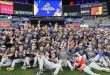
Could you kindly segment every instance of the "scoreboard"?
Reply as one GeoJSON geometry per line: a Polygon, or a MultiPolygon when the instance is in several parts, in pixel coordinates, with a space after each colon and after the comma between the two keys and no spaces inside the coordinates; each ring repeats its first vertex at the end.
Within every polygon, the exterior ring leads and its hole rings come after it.
{"type": "Polygon", "coordinates": [[[74,6],[72,6],[64,5],[62,8],[62,10],[63,14],[62,12],[63,16],[91,16],[104,15],[108,15],[107,3],[105,2],[101,3],[94,3],[82,4],[78,4],[74,6]]]}
{"type": "Polygon", "coordinates": [[[71,6],[65,5],[67,6],[63,6],[62,12],[63,10],[63,16],[79,16],[81,14],[80,11],[80,5],[71,6]]]}
{"type": "Polygon", "coordinates": [[[84,4],[80,5],[81,9],[80,7],[81,11],[81,15],[85,15],[83,16],[90,15],[94,16],[99,15],[108,15],[107,4],[108,3],[104,2],[102,3],[98,3],[84,4]]]}
{"type": "Polygon", "coordinates": [[[103,14],[103,10],[101,9],[104,9],[100,6],[96,6],[98,7],[92,7],[91,10],[91,15],[95,15],[93,16],[98,15],[102,15],[103,14]]]}

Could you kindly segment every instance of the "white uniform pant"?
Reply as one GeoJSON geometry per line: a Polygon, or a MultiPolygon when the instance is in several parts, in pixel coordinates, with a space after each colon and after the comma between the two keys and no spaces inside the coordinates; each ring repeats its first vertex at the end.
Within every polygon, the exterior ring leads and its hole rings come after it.
{"type": "Polygon", "coordinates": [[[30,57],[26,57],[24,60],[24,62],[23,66],[25,67],[26,65],[30,66],[31,57],[30,59],[30,57]]]}
{"type": "Polygon", "coordinates": [[[15,67],[15,64],[18,63],[24,62],[24,59],[14,59],[12,63],[11,67],[15,67]]]}
{"type": "Polygon", "coordinates": [[[90,61],[95,62],[101,59],[102,61],[102,62],[106,68],[107,66],[108,68],[108,65],[104,58],[102,56],[100,59],[100,55],[98,55],[100,54],[96,55],[96,57],[90,59],[90,61]]]}
{"type": "MultiPolygon", "coordinates": [[[[71,69],[72,71],[73,67],[70,61],[68,60],[60,60],[58,61],[62,64],[65,63],[66,66],[69,66],[70,70],[71,69]]],[[[62,66],[63,66],[64,65],[62,65],[62,66]]]]}
{"type": "Polygon", "coordinates": [[[40,57],[34,57],[34,64],[35,66],[37,62],[40,63],[41,59],[40,57]]]}
{"type": "Polygon", "coordinates": [[[34,59],[29,58],[31,57],[27,57],[24,59],[24,63],[23,66],[27,66],[26,65],[30,66],[30,61],[33,60],[34,60],[34,63],[32,64],[36,65],[37,62],[40,63],[40,58],[34,57],[34,59]]]}
{"type": "Polygon", "coordinates": [[[110,68],[110,58],[106,56],[104,57],[106,62],[107,62],[107,63],[110,68]]]}
{"type": "Polygon", "coordinates": [[[84,72],[85,72],[91,75],[95,75],[97,74],[90,70],[93,69],[91,68],[101,71],[107,71],[107,68],[101,67],[98,65],[96,64],[98,63],[93,62],[91,63],[84,68],[84,72]]]}
{"type": "Polygon", "coordinates": [[[9,58],[2,58],[0,63],[0,67],[5,66],[10,66],[12,62],[9,58]]]}
{"type": "Polygon", "coordinates": [[[44,57],[43,56],[40,60],[40,64],[39,65],[40,69],[43,69],[43,65],[44,66],[47,68],[51,69],[55,69],[56,70],[52,73],[55,75],[57,75],[61,68],[61,63],[59,62],[60,63],[55,63],[48,61],[49,60],[44,57]]]}

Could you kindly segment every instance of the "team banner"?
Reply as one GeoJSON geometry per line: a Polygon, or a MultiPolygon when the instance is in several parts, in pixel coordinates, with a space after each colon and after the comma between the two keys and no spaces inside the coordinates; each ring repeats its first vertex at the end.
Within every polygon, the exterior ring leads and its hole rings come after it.
{"type": "Polygon", "coordinates": [[[35,0],[34,3],[34,15],[39,16],[61,16],[62,14],[62,4],[61,0],[35,0]]]}
{"type": "Polygon", "coordinates": [[[10,27],[11,25],[11,23],[7,22],[2,22],[1,24],[0,22],[0,27],[10,27]]]}
{"type": "Polygon", "coordinates": [[[99,27],[108,27],[106,28],[110,27],[110,24],[100,24],[99,27]]]}
{"type": "Polygon", "coordinates": [[[81,20],[70,18],[66,18],[65,22],[68,23],[68,22],[77,23],[81,23],[81,20]]]}
{"type": "Polygon", "coordinates": [[[4,1],[0,1],[0,13],[5,14],[13,14],[13,2],[4,1]]]}
{"type": "Polygon", "coordinates": [[[73,23],[71,24],[66,24],[66,26],[75,27],[80,27],[80,24],[78,23],[73,23]]]}

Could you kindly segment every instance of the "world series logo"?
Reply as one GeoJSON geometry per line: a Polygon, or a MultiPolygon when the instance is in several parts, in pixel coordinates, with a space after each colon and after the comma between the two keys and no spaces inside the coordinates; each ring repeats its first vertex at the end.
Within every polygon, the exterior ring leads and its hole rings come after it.
{"type": "Polygon", "coordinates": [[[50,12],[55,10],[56,9],[49,4],[51,3],[47,3],[40,9],[47,12],[48,15],[50,12]]]}

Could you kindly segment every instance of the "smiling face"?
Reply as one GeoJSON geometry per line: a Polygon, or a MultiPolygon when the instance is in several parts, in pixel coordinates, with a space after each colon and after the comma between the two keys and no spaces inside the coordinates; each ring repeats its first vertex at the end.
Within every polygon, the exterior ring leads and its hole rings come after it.
{"type": "Polygon", "coordinates": [[[5,34],[3,37],[2,35],[2,39],[5,40],[6,38],[5,34]]]}
{"type": "Polygon", "coordinates": [[[109,44],[105,47],[109,50],[110,49],[110,45],[109,44]]]}
{"type": "Polygon", "coordinates": [[[88,47],[89,52],[90,51],[94,50],[93,49],[93,48],[90,44],[88,47]]]}
{"type": "Polygon", "coordinates": [[[32,44],[32,49],[35,49],[36,47],[36,45],[34,44],[32,44]]]}
{"type": "Polygon", "coordinates": [[[28,43],[29,41],[29,39],[27,38],[25,38],[25,42],[28,43]]]}
{"type": "Polygon", "coordinates": [[[52,53],[51,56],[53,58],[57,57],[56,56],[55,53],[52,53]]]}
{"type": "Polygon", "coordinates": [[[21,34],[24,34],[24,30],[21,30],[21,34]]]}
{"type": "Polygon", "coordinates": [[[20,45],[19,48],[20,51],[23,51],[23,45],[20,45]]]}
{"type": "Polygon", "coordinates": [[[42,45],[40,48],[40,51],[43,51],[44,49],[44,47],[42,45]]]}
{"type": "Polygon", "coordinates": [[[15,47],[11,47],[11,51],[14,51],[15,49],[15,47]]]}
{"type": "Polygon", "coordinates": [[[79,48],[82,49],[83,48],[83,44],[79,44],[79,48]]]}
{"type": "Polygon", "coordinates": [[[76,61],[76,63],[79,59],[80,58],[76,55],[72,57],[73,61],[76,61]]]}

